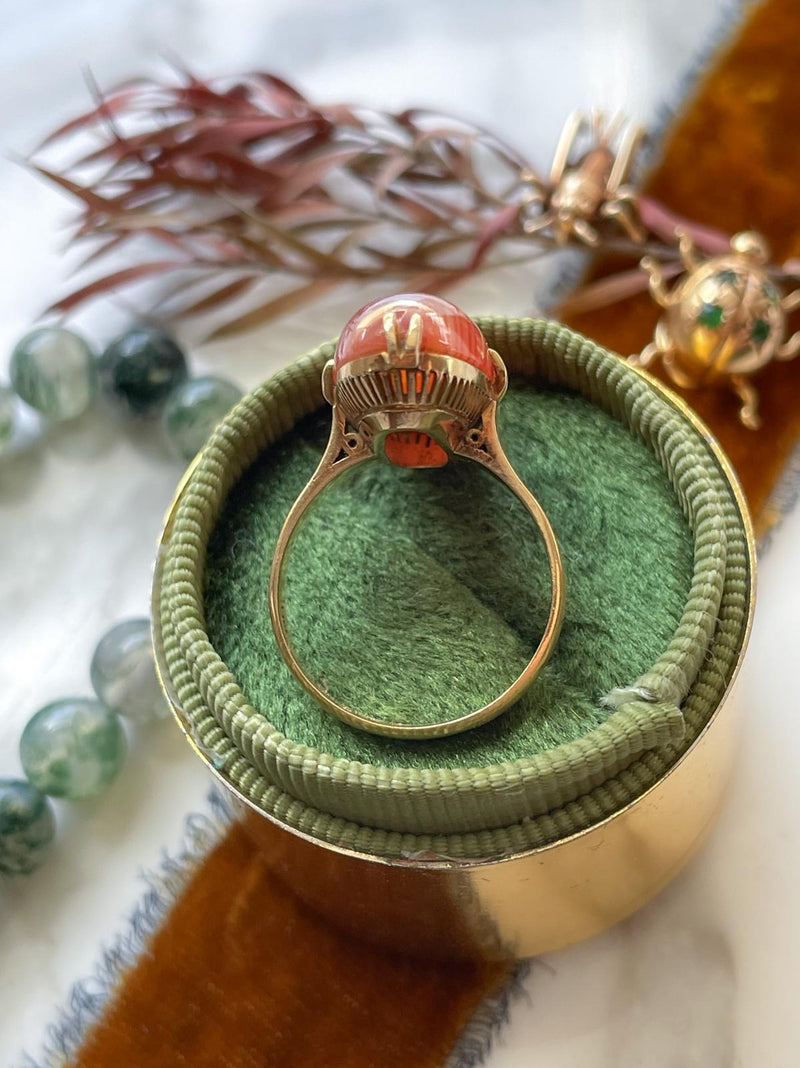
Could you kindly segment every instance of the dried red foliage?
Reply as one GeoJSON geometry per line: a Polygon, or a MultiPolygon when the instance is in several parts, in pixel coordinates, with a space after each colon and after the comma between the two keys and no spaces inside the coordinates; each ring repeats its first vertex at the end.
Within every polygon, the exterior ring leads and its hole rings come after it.
{"type": "Polygon", "coordinates": [[[339,282],[391,278],[409,289],[440,290],[487,262],[504,262],[541,253],[541,243],[525,238],[523,249],[512,247],[522,237],[520,175],[531,168],[521,156],[489,132],[415,108],[394,115],[347,105],[314,106],[285,81],[265,72],[208,82],[181,71],[173,84],[138,79],[97,97],[95,107],[51,133],[30,166],[80,201],[81,213],[72,241],[93,240],[85,265],[123,252],[133,265],[94,278],[52,306],[54,311],[68,312],[90,299],[157,275],[171,274],[170,285],[160,295],[174,318],[217,312],[224,320],[218,334],[254,327],[307,302],[339,282]],[[41,161],[53,147],[76,158],[58,169],[41,161]]]}

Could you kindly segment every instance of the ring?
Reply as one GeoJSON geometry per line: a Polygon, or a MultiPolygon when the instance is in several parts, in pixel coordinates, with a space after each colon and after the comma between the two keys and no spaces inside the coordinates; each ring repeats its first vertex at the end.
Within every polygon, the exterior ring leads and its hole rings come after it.
{"type": "Polygon", "coordinates": [[[564,573],[557,541],[543,508],[514,471],[500,443],[496,427],[496,408],[507,387],[507,371],[499,354],[490,349],[475,322],[445,299],[424,294],[404,294],[371,302],[353,316],[341,334],[333,357],[322,372],[322,393],[333,409],[330,439],[318,467],[292,507],[278,537],[270,572],[269,603],[274,633],[283,658],[299,682],[324,708],[346,723],[370,733],[410,740],[429,739],[459,733],[490,721],[516,701],[535,678],[555,648],[564,613],[564,573]],[[336,702],[308,676],[291,647],[284,604],[284,562],[300,520],[319,494],[340,474],[358,464],[381,459],[405,468],[443,467],[452,458],[464,458],[482,465],[519,497],[537,525],[548,554],[552,593],[549,615],[540,643],[522,672],[500,695],[483,707],[451,720],[423,725],[393,722],[371,717],[336,702]]]}

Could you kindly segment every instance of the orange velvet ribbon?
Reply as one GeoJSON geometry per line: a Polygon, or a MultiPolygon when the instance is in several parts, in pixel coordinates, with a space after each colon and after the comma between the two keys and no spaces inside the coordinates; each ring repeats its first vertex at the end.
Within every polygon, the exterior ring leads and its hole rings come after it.
{"type": "MultiPolygon", "coordinates": [[[[296,899],[285,883],[276,877],[243,827],[238,824],[203,862],[135,966],[124,977],[73,1062],[76,1068],[157,1068],[189,1063],[194,1068],[253,1068],[270,1064],[284,1068],[409,1068],[439,1068],[477,1006],[509,979],[510,967],[500,965],[424,963],[382,953],[337,932],[296,899]]],[[[800,254],[800,139],[796,135],[800,49],[800,6],[793,0],[772,0],[753,12],[734,43],[703,80],[665,142],[663,159],[648,182],[648,191],[676,212],[727,231],[756,228],[770,240],[776,259],[800,254]]],[[[738,423],[736,401],[725,393],[699,391],[687,397],[712,427],[731,456],[762,527],[771,521],[764,504],[800,432],[800,360],[774,365],[759,376],[764,426],[758,433],[745,430],[738,423]]],[[[649,339],[659,312],[645,295],[607,309],[573,317],[572,325],[621,353],[639,351],[649,339]]]]}
{"type": "Polygon", "coordinates": [[[196,1068],[369,1068],[403,1068],[442,1065],[479,1002],[508,982],[509,966],[498,964],[423,962],[379,951],[342,934],[301,902],[280,875],[280,839],[255,844],[245,825],[236,824],[204,862],[134,968],[125,977],[102,1019],[95,1025],[75,1063],[85,1068],[170,1068],[183,1064],[196,1068]]]}

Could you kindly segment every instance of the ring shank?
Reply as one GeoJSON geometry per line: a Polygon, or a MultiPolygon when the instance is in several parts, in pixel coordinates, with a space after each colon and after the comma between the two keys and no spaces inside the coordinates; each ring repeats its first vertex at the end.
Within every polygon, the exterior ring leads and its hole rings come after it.
{"type": "Polygon", "coordinates": [[[298,660],[291,645],[284,601],[285,565],[292,540],[304,515],[323,490],[342,473],[356,465],[377,459],[371,450],[343,451],[342,426],[334,420],[331,437],[318,467],[290,510],[277,541],[270,572],[269,603],[274,633],[283,658],[299,682],[325,709],[352,726],[370,733],[407,740],[431,739],[460,733],[489,722],[518,700],[533,681],[552,653],[558,638],[564,614],[564,573],[557,540],[544,510],[513,469],[501,446],[492,419],[485,424],[486,438],[481,449],[471,449],[458,454],[482,465],[518,497],[534,520],[543,539],[548,557],[552,594],[548,619],[539,644],[523,670],[503,692],[483,707],[456,718],[429,724],[397,723],[365,715],[337,702],[309,677],[298,660]]]}

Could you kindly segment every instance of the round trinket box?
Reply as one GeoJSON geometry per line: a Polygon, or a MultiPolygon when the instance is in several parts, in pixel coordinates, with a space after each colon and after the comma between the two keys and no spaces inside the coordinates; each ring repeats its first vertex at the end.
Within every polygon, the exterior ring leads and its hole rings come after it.
{"type": "MultiPolygon", "coordinates": [[[[662,889],[698,847],[715,814],[729,767],[735,718],[729,694],[747,643],[753,608],[754,540],[742,496],[727,461],[708,431],[682,402],[644,373],[560,324],[486,316],[475,321],[508,370],[510,385],[497,414],[499,434],[514,470],[543,506],[560,545],[566,579],[566,609],[558,645],[528,690],[502,716],[462,734],[413,741],[358,731],[315,702],[284,664],[270,623],[269,570],[281,526],[324,452],[331,411],[323,408],[322,371],[336,349],[330,343],[299,359],[243,399],[222,423],[185,476],[165,525],[153,594],[154,635],[160,676],[174,713],[193,747],[239,804],[270,865],[302,898],[353,933],[412,952],[507,957],[537,954],[588,937],[626,916],[662,889]]],[[[527,511],[481,464],[416,462],[438,456],[443,443],[422,432],[419,440],[399,436],[387,447],[411,463],[359,465],[325,490],[295,536],[286,576],[289,621],[304,663],[314,665],[320,685],[341,704],[416,722],[451,718],[488,702],[518,675],[544,630],[552,598],[547,553],[527,511]]]]}

